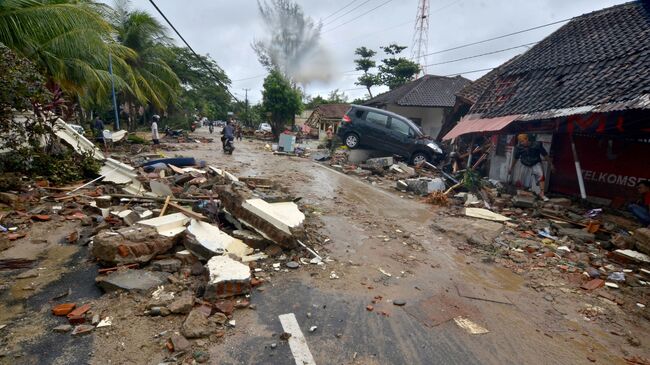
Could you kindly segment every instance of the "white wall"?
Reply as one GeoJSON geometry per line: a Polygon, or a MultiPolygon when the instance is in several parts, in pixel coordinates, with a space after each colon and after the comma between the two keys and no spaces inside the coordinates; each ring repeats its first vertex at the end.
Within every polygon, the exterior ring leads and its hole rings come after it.
{"type": "Polygon", "coordinates": [[[444,108],[422,107],[407,107],[391,104],[385,109],[411,119],[415,118],[419,118],[422,120],[421,124],[422,130],[425,134],[430,136],[434,139],[437,137],[441,129],[444,117],[444,108]]]}

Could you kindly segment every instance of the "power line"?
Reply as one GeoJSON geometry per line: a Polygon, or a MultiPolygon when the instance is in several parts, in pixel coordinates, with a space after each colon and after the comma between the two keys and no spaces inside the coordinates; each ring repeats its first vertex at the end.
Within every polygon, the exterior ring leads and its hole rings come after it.
{"type": "Polygon", "coordinates": [[[371,1],[372,0],[367,0],[353,8],[341,15],[337,18],[331,21],[324,24],[324,26],[327,26],[333,23],[334,23],[357,9],[361,7],[365,4],[371,1]]]}
{"type": "Polygon", "coordinates": [[[569,21],[573,19],[573,17],[553,22],[530,28],[514,32],[499,36],[491,38],[454,47],[434,52],[423,55],[423,57],[426,56],[438,54],[450,51],[468,47],[474,45],[488,42],[494,40],[499,39],[518,34],[542,28],[561,23],[569,21]]]}
{"type": "Polygon", "coordinates": [[[532,45],[539,43],[540,42],[532,42],[530,43],[524,44],[517,46],[507,48],[475,55],[470,56],[451,60],[435,63],[429,64],[425,66],[433,66],[451,63],[469,59],[480,57],[487,55],[489,55],[499,53],[532,45]]]}
{"type": "Polygon", "coordinates": [[[235,101],[240,102],[235,96],[228,88],[219,78],[205,62],[189,44],[175,27],[155,3],[153,0],[149,0],[150,2],[157,11],[164,19],[167,23],[174,31],[183,42],[191,51],[195,55],[199,61],[214,78],[217,83],[221,86],[232,96],[235,101]]]}
{"type": "Polygon", "coordinates": [[[485,71],[489,71],[494,69],[498,67],[498,66],[496,67],[488,68],[475,70],[462,72],[458,73],[448,74],[449,75],[444,75],[445,77],[456,76],[464,74],[475,73],[485,71]]]}
{"type": "Polygon", "coordinates": [[[265,74],[262,74],[253,76],[240,79],[235,80],[231,80],[232,82],[236,82],[248,80],[266,76],[266,72],[265,74]]]}
{"type": "Polygon", "coordinates": [[[345,9],[357,1],[358,0],[352,0],[352,1],[343,7],[332,13],[327,16],[320,21],[324,21],[336,14],[345,9]]]}
{"type": "MultiPolygon", "coordinates": [[[[381,7],[394,0],[387,0],[379,5],[357,16],[356,19],[357,19],[381,7]]],[[[333,28],[331,28],[327,30],[324,32],[322,33],[326,33],[332,31],[350,23],[346,22],[345,22],[333,28]]]]}

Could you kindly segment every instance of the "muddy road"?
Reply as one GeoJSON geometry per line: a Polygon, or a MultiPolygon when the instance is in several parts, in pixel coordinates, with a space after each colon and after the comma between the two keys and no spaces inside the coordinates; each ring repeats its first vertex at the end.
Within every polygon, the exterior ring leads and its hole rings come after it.
{"type": "MultiPolygon", "coordinates": [[[[587,364],[596,359],[601,363],[622,363],[622,358],[608,347],[608,341],[617,340],[605,336],[599,328],[560,314],[543,294],[527,288],[522,277],[496,265],[482,263],[480,259],[465,256],[452,245],[453,235],[443,234],[431,227],[440,217],[435,208],[384,187],[378,187],[343,174],[308,159],[272,155],[264,150],[261,141],[237,142],[237,149],[232,156],[223,155],[217,143],[175,153],[179,155],[189,155],[234,172],[239,176],[265,176],[281,182],[295,195],[303,197],[303,203],[318,215],[322,224],[319,231],[330,240],[314,247],[333,260],[324,270],[309,267],[280,277],[262,291],[254,293],[252,302],[258,305],[257,311],[247,311],[237,320],[243,328],[227,338],[224,344],[211,349],[213,357],[223,364],[294,364],[288,345],[277,337],[282,331],[277,315],[294,312],[317,364],[587,364]],[[487,329],[490,333],[473,335],[435,312],[434,307],[448,313],[448,318],[462,316],[487,329]],[[392,304],[392,300],[403,300],[407,305],[400,307],[392,304]],[[319,326],[314,332],[308,332],[311,326],[319,326]],[[333,270],[339,278],[330,279],[333,270]],[[466,298],[469,296],[480,297],[488,300],[466,298]]],[[[460,231],[476,229],[462,220],[446,222],[457,226],[447,229],[460,231]]]]}

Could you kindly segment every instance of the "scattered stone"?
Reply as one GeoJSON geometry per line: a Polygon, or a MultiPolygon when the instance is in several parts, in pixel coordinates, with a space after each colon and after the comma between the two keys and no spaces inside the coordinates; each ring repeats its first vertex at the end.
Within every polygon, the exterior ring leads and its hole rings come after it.
{"type": "Polygon", "coordinates": [[[231,300],[219,300],[214,303],[214,308],[216,309],[220,312],[228,316],[232,314],[234,311],[234,302],[231,300]]]}
{"type": "Polygon", "coordinates": [[[190,348],[191,347],[191,343],[184,337],[180,335],[176,334],[172,334],[169,340],[173,347],[173,351],[184,351],[190,348]]]}
{"type": "Polygon", "coordinates": [[[72,332],[72,335],[81,335],[89,333],[94,330],[94,326],[81,324],[81,325],[76,326],[72,332]]]}
{"type": "Polygon", "coordinates": [[[316,326],[311,326],[309,330],[310,332],[314,332],[316,331],[318,327],[316,326]]]}
{"type": "Polygon", "coordinates": [[[161,272],[154,272],[142,270],[131,270],[119,270],[110,274],[105,277],[97,277],[97,283],[101,288],[107,292],[115,291],[120,289],[128,291],[147,291],[163,284],[167,281],[169,274],[161,272]]]}
{"type": "Polygon", "coordinates": [[[374,310],[374,306],[370,305],[367,305],[366,308],[366,310],[372,312],[374,310]]]}
{"type": "Polygon", "coordinates": [[[210,358],[209,352],[201,350],[198,350],[193,352],[193,356],[194,360],[198,363],[206,363],[210,358]]]}
{"type": "Polygon", "coordinates": [[[545,295],[544,298],[547,301],[551,302],[555,299],[550,295],[545,295]]]}
{"type": "Polygon", "coordinates": [[[198,262],[194,262],[191,267],[190,270],[191,275],[198,276],[203,274],[205,270],[204,266],[200,263],[202,262],[196,261],[198,262]]]}
{"type": "Polygon", "coordinates": [[[599,288],[605,285],[605,281],[597,278],[598,279],[593,279],[581,285],[581,288],[587,290],[594,290],[599,288]]]}
{"type": "Polygon", "coordinates": [[[393,300],[393,304],[397,306],[404,306],[406,303],[406,301],[399,299],[395,299],[397,300],[393,300]]]}
{"type": "Polygon", "coordinates": [[[55,327],[53,330],[53,331],[61,333],[66,333],[72,330],[73,326],[68,324],[63,324],[65,325],[60,325],[55,327]]]}
{"type": "Polygon", "coordinates": [[[21,279],[34,278],[39,276],[39,274],[38,269],[31,269],[16,275],[15,279],[21,279]]]}
{"type": "Polygon", "coordinates": [[[282,340],[286,341],[292,336],[291,333],[285,332],[284,332],[278,337],[282,340]]]}
{"type": "Polygon", "coordinates": [[[192,309],[194,302],[194,296],[185,294],[180,297],[171,303],[168,307],[171,313],[178,314],[185,314],[189,313],[192,309]]]}
{"type": "Polygon", "coordinates": [[[151,262],[153,271],[161,271],[170,273],[174,273],[180,270],[182,264],[180,260],[173,258],[168,259],[158,260],[151,262]]]}
{"type": "Polygon", "coordinates": [[[210,317],[210,321],[214,323],[219,325],[223,325],[228,321],[228,317],[223,313],[215,313],[214,315],[210,317]]]}
{"type": "Polygon", "coordinates": [[[94,314],[92,318],[91,323],[94,327],[95,326],[100,322],[100,318],[99,314],[94,314]]]}
{"type": "Polygon", "coordinates": [[[192,310],[188,315],[183,323],[181,327],[181,334],[187,338],[200,338],[205,337],[210,335],[211,333],[209,322],[207,316],[199,310],[192,310]]]}
{"type": "Polygon", "coordinates": [[[271,349],[276,349],[277,347],[277,343],[273,343],[270,345],[271,349]]]}
{"type": "Polygon", "coordinates": [[[285,264],[288,268],[292,269],[296,269],[300,267],[299,263],[298,263],[294,261],[290,261],[285,264]]]}

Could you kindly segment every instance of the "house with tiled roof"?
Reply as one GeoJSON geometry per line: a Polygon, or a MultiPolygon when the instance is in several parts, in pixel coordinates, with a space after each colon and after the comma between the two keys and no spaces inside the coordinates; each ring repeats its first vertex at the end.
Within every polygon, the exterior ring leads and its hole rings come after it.
{"type": "Polygon", "coordinates": [[[331,126],[336,131],[341,120],[350,107],[350,104],[344,103],[339,103],[337,104],[323,104],[316,106],[307,119],[305,123],[308,126],[312,129],[314,135],[318,135],[319,139],[324,139],[325,137],[327,128],[331,126]]]}
{"type": "Polygon", "coordinates": [[[650,124],[650,8],[646,1],[633,1],[576,17],[523,54],[500,68],[487,87],[475,99],[468,113],[443,139],[448,140],[477,135],[492,136],[495,144],[505,144],[505,148],[494,148],[491,156],[490,178],[506,180],[515,134],[525,132],[542,141],[550,149],[556,170],[550,180],[550,189],[559,192],[602,197],[618,201],[635,196],[634,187],[639,180],[650,179],[650,124]]]}
{"type": "Polygon", "coordinates": [[[364,103],[364,105],[384,109],[404,116],[415,122],[422,130],[426,134],[434,138],[438,136],[445,118],[450,114],[455,102],[455,94],[472,82],[460,76],[450,77],[431,75],[425,75],[420,78],[382,94],[378,95],[364,103]]]}

